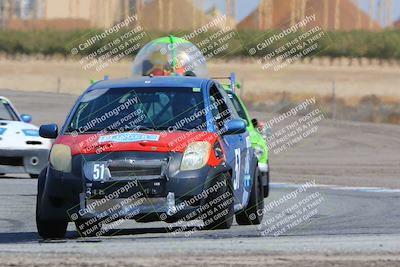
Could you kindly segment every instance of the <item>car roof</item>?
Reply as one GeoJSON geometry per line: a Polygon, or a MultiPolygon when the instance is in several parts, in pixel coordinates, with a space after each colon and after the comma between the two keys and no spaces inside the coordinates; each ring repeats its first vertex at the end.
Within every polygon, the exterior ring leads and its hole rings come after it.
{"type": "Polygon", "coordinates": [[[157,76],[153,77],[146,77],[134,78],[136,77],[122,79],[110,80],[104,80],[97,82],[90,87],[88,91],[99,89],[114,88],[123,88],[136,87],[140,88],[151,87],[184,87],[201,88],[203,84],[204,84],[210,81],[210,79],[194,77],[170,76],[157,76]]]}

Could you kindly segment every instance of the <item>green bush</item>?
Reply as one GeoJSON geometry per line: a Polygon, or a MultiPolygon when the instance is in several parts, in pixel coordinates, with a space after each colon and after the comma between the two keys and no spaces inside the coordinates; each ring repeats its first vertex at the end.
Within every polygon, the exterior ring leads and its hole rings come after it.
{"type": "MultiPolygon", "coordinates": [[[[354,32],[328,32],[325,37],[321,40],[321,47],[316,56],[322,56],[334,58],[338,57],[392,59],[400,59],[400,31],[394,30],[378,32],[352,31],[354,32]]],[[[24,31],[0,30],[0,53],[4,53],[10,55],[24,54],[31,55],[39,54],[48,55],[57,55],[70,56],[71,49],[84,40],[95,34],[100,34],[101,30],[57,31],[52,30],[36,31],[24,31]]],[[[249,56],[246,48],[253,47],[261,40],[278,32],[276,31],[269,31],[265,32],[255,31],[239,31],[239,35],[235,36],[232,42],[233,47],[228,54],[224,54],[223,56],[235,57],[240,56],[249,56]]],[[[127,31],[122,31],[117,34],[111,35],[85,50],[80,54],[87,55],[110,42],[120,35],[127,31]]],[[[298,32],[279,41],[268,47],[268,51],[272,51],[302,33],[298,32]]],[[[152,39],[161,36],[166,35],[166,33],[154,32],[149,35],[152,39]]],[[[199,40],[208,36],[213,33],[212,32],[198,36],[199,40]]],[[[182,36],[185,32],[174,33],[178,36],[182,36]]]]}

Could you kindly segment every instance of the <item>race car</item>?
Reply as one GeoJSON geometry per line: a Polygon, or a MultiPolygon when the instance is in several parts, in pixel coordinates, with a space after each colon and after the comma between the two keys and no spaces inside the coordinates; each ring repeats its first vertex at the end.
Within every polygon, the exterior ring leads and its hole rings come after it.
{"type": "Polygon", "coordinates": [[[38,128],[30,123],[33,118],[29,115],[20,115],[9,100],[0,96],[0,175],[19,173],[25,173],[29,174],[31,178],[37,178],[39,173],[47,165],[49,152],[51,147],[51,142],[47,139],[40,137],[38,128]]]}
{"type": "MultiPolygon", "coordinates": [[[[246,127],[248,123],[239,117],[222,86],[216,81],[195,76],[200,65],[178,73],[174,72],[177,62],[171,65],[165,64],[174,75],[153,75],[117,80],[105,80],[94,83],[80,96],[59,133],[56,124],[43,125],[40,129],[40,136],[56,139],[51,151],[49,166],[39,175],[36,217],[38,233],[44,238],[64,237],[68,222],[74,221],[81,236],[104,235],[110,224],[126,219],[133,219],[139,222],[164,221],[169,223],[201,219],[203,223],[202,229],[226,229],[231,227],[235,213],[237,222],[244,225],[261,223],[263,204],[263,188],[257,162],[246,127]]],[[[138,59],[142,64],[143,54],[139,53],[138,59]]],[[[150,45],[159,49],[159,39],[156,46],[150,45]]],[[[148,52],[153,50],[143,47],[148,52]]],[[[150,62],[145,62],[147,69],[150,62]]],[[[165,74],[164,70],[156,72],[165,74]]]]}
{"type": "Polygon", "coordinates": [[[269,183],[270,179],[269,170],[269,152],[267,144],[265,139],[259,130],[260,126],[258,120],[254,118],[252,120],[247,109],[245,105],[241,99],[236,93],[236,89],[240,89],[240,84],[236,83],[234,74],[232,73],[230,77],[226,77],[232,82],[222,84],[232,102],[233,105],[238,114],[242,119],[247,121],[247,130],[249,133],[252,146],[258,159],[258,165],[261,176],[263,177],[264,197],[268,197],[269,193],[269,183]]]}

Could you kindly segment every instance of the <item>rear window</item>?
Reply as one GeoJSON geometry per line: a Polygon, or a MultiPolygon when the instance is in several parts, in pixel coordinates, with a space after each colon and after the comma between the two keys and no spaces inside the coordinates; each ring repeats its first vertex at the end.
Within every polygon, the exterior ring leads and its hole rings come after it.
{"type": "Polygon", "coordinates": [[[186,131],[191,130],[200,130],[205,121],[204,106],[202,94],[192,88],[114,88],[110,89],[100,89],[92,91],[83,96],[67,127],[66,132],[76,131],[77,133],[81,133],[108,131],[119,130],[119,131],[152,130],[186,131]]]}

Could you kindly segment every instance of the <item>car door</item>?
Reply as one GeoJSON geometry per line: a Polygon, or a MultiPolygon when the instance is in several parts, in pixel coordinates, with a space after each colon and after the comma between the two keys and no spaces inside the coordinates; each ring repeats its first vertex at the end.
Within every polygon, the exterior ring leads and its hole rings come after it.
{"type": "Polygon", "coordinates": [[[231,106],[228,97],[224,91],[220,89],[218,85],[215,84],[210,87],[209,95],[210,101],[210,106],[216,130],[222,137],[224,150],[226,151],[227,162],[231,167],[233,171],[232,174],[232,183],[235,199],[235,211],[240,210],[245,203],[246,205],[248,198],[248,194],[246,188],[246,183],[249,183],[249,172],[250,166],[248,151],[249,136],[247,132],[241,134],[225,135],[223,133],[225,123],[230,120],[240,118],[236,112],[231,106]]]}

